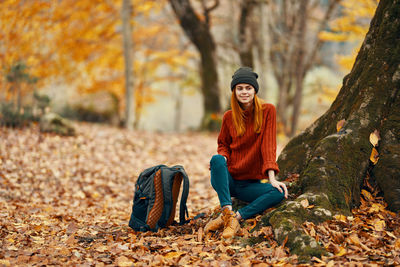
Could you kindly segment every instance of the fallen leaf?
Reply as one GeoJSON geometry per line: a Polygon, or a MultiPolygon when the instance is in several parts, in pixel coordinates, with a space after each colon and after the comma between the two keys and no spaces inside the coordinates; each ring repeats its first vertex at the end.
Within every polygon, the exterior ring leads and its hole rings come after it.
{"type": "Polygon", "coordinates": [[[378,145],[380,138],[379,132],[380,131],[376,130],[370,134],[369,140],[371,144],[375,147],[378,145]]]}
{"type": "Polygon", "coordinates": [[[197,240],[198,242],[202,242],[203,236],[203,229],[201,226],[198,231],[197,240]]]}
{"type": "Polygon", "coordinates": [[[125,256],[121,256],[116,259],[117,264],[119,267],[132,266],[133,264],[133,262],[126,257],[125,256]]]}
{"type": "Polygon", "coordinates": [[[338,253],[335,254],[335,256],[339,256],[339,257],[344,255],[348,252],[347,251],[344,247],[339,247],[339,249],[338,253]]]}
{"type": "Polygon", "coordinates": [[[376,151],[375,147],[373,147],[371,153],[370,157],[370,161],[375,165],[376,165],[379,159],[379,154],[377,150],[376,151]]]}
{"type": "Polygon", "coordinates": [[[372,195],[367,191],[363,189],[362,188],[361,192],[363,196],[364,196],[366,200],[372,201],[374,199],[372,195]]]}
{"type": "Polygon", "coordinates": [[[377,231],[384,231],[386,226],[386,224],[384,220],[377,219],[376,218],[373,222],[374,229],[377,231]]]}
{"type": "Polygon", "coordinates": [[[337,127],[337,131],[338,133],[343,126],[346,121],[347,120],[343,119],[338,122],[337,121],[336,129],[337,127]]]}
{"type": "Polygon", "coordinates": [[[347,217],[344,215],[343,215],[337,214],[339,215],[335,215],[334,218],[339,221],[344,222],[346,223],[347,221],[347,217]]]}
{"type": "Polygon", "coordinates": [[[304,207],[302,208],[307,208],[309,205],[308,199],[304,199],[300,201],[300,204],[304,207]]]}
{"type": "Polygon", "coordinates": [[[351,244],[355,245],[365,250],[369,251],[370,249],[365,245],[361,242],[357,234],[355,233],[352,234],[346,239],[350,241],[350,245],[351,244]]]}
{"type": "Polygon", "coordinates": [[[10,266],[10,264],[9,260],[1,259],[0,258],[0,263],[1,265],[5,265],[6,267],[10,266]]]}
{"type": "Polygon", "coordinates": [[[315,237],[316,236],[316,232],[313,226],[310,231],[310,236],[315,237]]]}
{"type": "Polygon", "coordinates": [[[168,259],[169,259],[181,256],[183,253],[184,252],[180,252],[174,251],[175,252],[170,252],[165,255],[164,257],[168,259]]]}
{"type": "Polygon", "coordinates": [[[396,250],[400,250],[400,238],[397,238],[397,239],[394,244],[395,251],[396,250]]]}

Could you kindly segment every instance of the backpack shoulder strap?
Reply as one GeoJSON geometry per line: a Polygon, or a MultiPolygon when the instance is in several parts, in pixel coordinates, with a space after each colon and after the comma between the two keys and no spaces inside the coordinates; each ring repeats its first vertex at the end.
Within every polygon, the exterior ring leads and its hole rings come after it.
{"type": "Polygon", "coordinates": [[[179,222],[181,225],[187,222],[187,221],[185,218],[185,214],[188,218],[189,216],[187,206],[186,204],[189,192],[189,180],[187,175],[182,165],[177,165],[172,168],[176,168],[182,175],[183,181],[183,189],[180,202],[180,213],[179,218],[180,222],[179,222]]]}

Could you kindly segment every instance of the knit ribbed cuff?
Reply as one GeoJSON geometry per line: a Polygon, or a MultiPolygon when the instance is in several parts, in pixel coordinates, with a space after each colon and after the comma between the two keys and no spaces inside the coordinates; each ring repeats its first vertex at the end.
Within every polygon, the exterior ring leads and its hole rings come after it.
{"type": "Polygon", "coordinates": [[[280,171],[278,165],[275,161],[267,161],[269,162],[264,162],[262,167],[263,173],[265,173],[268,177],[268,170],[272,170],[271,169],[275,171],[275,175],[277,175],[279,172],[280,171]]]}

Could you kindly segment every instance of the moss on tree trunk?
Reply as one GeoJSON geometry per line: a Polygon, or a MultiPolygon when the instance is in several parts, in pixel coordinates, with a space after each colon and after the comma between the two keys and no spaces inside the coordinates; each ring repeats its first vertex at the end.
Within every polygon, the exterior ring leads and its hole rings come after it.
{"type": "Polygon", "coordinates": [[[281,243],[288,236],[287,246],[305,262],[313,256],[320,256],[324,251],[313,238],[305,234],[301,227],[304,221],[321,222],[330,218],[335,214],[351,214],[351,208],[358,205],[360,200],[360,188],[367,171],[371,166],[369,159],[372,148],[369,138],[370,133],[377,129],[382,133],[382,140],[378,149],[382,157],[372,169],[390,207],[396,211],[400,211],[400,187],[399,138],[400,110],[399,101],[400,79],[400,0],[381,0],[352,70],[344,79],[342,88],[329,110],[300,135],[292,139],[284,149],[278,160],[281,171],[280,176],[281,180],[291,173],[300,173],[299,181],[300,195],[297,199],[285,202],[273,212],[267,215],[263,220],[273,226],[276,239],[281,243]],[[315,207],[308,209],[303,207],[300,202],[305,199],[315,207]],[[337,133],[336,124],[342,119],[346,120],[343,126],[337,133]]]}

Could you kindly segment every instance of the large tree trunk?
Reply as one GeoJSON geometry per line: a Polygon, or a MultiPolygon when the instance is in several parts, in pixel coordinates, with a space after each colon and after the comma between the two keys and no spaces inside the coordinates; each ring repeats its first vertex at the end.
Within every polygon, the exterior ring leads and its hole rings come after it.
{"type": "Polygon", "coordinates": [[[205,20],[203,21],[199,19],[191,5],[189,0],[169,0],[177,18],[179,19],[180,24],[187,36],[195,46],[199,52],[201,57],[200,72],[202,83],[202,88],[204,112],[202,125],[203,127],[211,130],[218,129],[219,125],[211,119],[213,113],[219,113],[221,110],[217,68],[216,47],[213,36],[210,31],[209,20],[209,13],[218,5],[218,1],[210,8],[205,7],[205,3],[203,2],[205,20]]]}
{"type": "Polygon", "coordinates": [[[352,70],[344,79],[342,88],[329,110],[301,134],[291,140],[281,153],[278,161],[281,171],[279,178],[284,178],[291,173],[300,173],[298,188],[300,196],[291,201],[287,201],[264,219],[273,226],[276,239],[281,243],[288,236],[287,246],[295,253],[306,259],[314,255],[320,255],[324,251],[315,240],[303,232],[301,225],[304,221],[322,222],[337,213],[350,215],[352,207],[359,205],[360,199],[360,189],[367,171],[371,169],[382,190],[389,207],[395,211],[400,211],[400,143],[400,17],[400,0],[381,0],[352,70]],[[369,140],[369,135],[377,129],[381,134],[381,139],[378,149],[381,155],[377,164],[373,166],[369,159],[373,147],[369,140]],[[299,203],[305,199],[315,207],[307,210],[299,203]],[[346,120],[340,131],[336,130],[337,121],[346,120]]]}
{"type": "Polygon", "coordinates": [[[122,22],[123,46],[125,65],[125,120],[125,127],[128,129],[133,129],[134,123],[134,101],[133,94],[134,90],[133,71],[133,55],[132,36],[132,32],[130,22],[132,11],[132,6],[129,0],[123,0],[122,8],[121,12],[122,22]]]}

